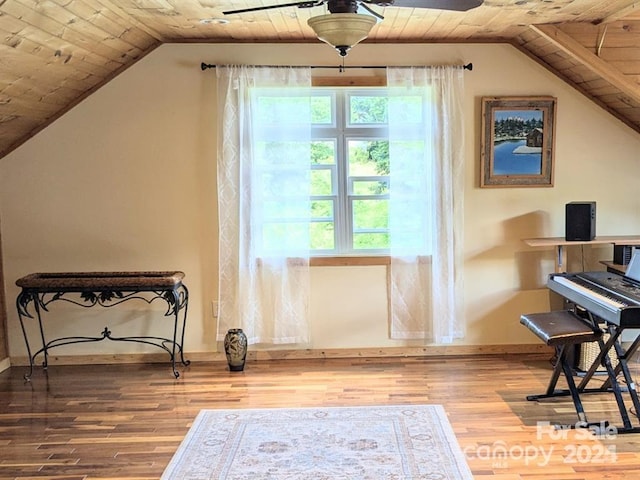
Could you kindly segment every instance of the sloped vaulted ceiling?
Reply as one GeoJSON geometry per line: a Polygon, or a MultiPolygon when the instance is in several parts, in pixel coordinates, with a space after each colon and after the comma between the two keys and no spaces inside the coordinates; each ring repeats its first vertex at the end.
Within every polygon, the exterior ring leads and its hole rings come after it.
{"type": "MultiPolygon", "coordinates": [[[[0,0],[0,159],[74,105],[159,45],[174,42],[230,42],[307,43],[318,41],[305,21],[310,17],[324,13],[325,7],[303,8],[289,7],[224,17],[222,11],[285,2],[278,0],[0,0]],[[216,23],[220,18],[230,20],[228,24],[216,23]]],[[[386,18],[374,28],[366,43],[426,42],[508,42],[522,50],[640,133],[640,3],[626,0],[485,0],[483,5],[467,12],[389,7],[373,7],[386,18]]]]}

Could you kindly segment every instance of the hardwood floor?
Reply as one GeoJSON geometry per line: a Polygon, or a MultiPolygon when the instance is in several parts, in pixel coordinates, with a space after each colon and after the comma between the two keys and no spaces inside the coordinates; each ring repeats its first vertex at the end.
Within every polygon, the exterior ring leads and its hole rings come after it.
{"type": "MultiPolygon", "coordinates": [[[[244,372],[229,372],[224,363],[196,363],[181,370],[182,376],[175,381],[167,364],[131,365],[50,366],[48,373],[37,367],[31,382],[24,382],[25,367],[14,367],[0,374],[0,479],[111,480],[120,479],[137,480],[158,479],[200,409],[406,404],[443,404],[476,479],[511,480],[561,480],[640,479],[640,434],[610,435],[599,440],[582,430],[560,431],[539,427],[537,422],[558,421],[573,425],[577,418],[569,397],[536,403],[524,400],[527,394],[544,392],[551,371],[547,355],[495,356],[420,358],[376,358],[321,360],[278,360],[249,362],[244,372]]],[[[614,402],[608,394],[584,395],[585,407],[591,421],[610,419],[619,424],[614,402]]]]}

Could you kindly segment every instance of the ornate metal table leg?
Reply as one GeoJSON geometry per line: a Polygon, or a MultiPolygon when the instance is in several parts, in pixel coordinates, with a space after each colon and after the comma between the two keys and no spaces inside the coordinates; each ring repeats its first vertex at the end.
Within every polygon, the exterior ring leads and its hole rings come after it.
{"type": "Polygon", "coordinates": [[[188,307],[188,288],[183,284],[180,286],[184,293],[180,307],[184,309],[181,335],[180,348],[181,363],[185,366],[189,366],[190,362],[189,360],[185,360],[184,355],[184,338],[186,326],[187,313],[188,307]]]}
{"type": "Polygon", "coordinates": [[[180,300],[178,292],[175,289],[171,291],[172,296],[174,323],[171,355],[172,369],[175,378],[179,378],[180,374],[176,369],[175,363],[176,353],[176,349],[177,333],[178,323],[180,304],[180,300]]]}
{"type": "MultiPolygon", "coordinates": [[[[49,345],[45,338],[43,325],[41,316],[41,312],[40,307],[41,299],[37,293],[34,296],[34,307],[36,314],[37,319],[40,332],[40,336],[42,344],[42,349],[39,351],[42,351],[44,359],[42,365],[45,370],[48,366],[48,349],[49,345]]],[[[39,352],[35,352],[33,360],[35,361],[35,356],[37,356],[39,352]]]]}
{"type": "Polygon", "coordinates": [[[25,380],[30,381],[33,371],[33,359],[26,329],[24,323],[23,317],[34,318],[31,314],[28,313],[27,306],[29,302],[33,301],[32,295],[23,291],[18,296],[16,300],[16,307],[20,323],[26,346],[30,366],[29,372],[24,375],[25,380]]]}
{"type": "Polygon", "coordinates": [[[171,356],[172,367],[175,378],[179,378],[180,374],[176,368],[176,356],[179,351],[181,363],[186,366],[190,364],[190,361],[184,359],[184,351],[183,347],[184,343],[184,336],[186,324],[186,319],[188,299],[188,291],[184,285],[182,285],[177,289],[171,290],[172,300],[166,297],[168,301],[173,303],[172,311],[174,318],[174,325],[171,356]],[[180,321],[180,311],[184,309],[183,318],[180,335],[180,343],[177,342],[178,338],[178,328],[180,321]]]}

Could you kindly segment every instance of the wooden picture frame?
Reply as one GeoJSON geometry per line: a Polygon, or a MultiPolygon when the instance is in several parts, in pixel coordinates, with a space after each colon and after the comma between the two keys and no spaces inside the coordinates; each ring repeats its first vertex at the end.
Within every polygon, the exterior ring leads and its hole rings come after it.
{"type": "Polygon", "coordinates": [[[482,97],[482,126],[480,187],[553,187],[553,175],[554,139],[556,117],[556,98],[544,96],[543,97],[482,97]]]}

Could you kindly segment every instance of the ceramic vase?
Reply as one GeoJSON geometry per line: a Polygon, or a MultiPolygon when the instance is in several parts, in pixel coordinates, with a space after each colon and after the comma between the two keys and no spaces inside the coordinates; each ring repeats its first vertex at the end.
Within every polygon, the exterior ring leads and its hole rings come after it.
{"type": "Polygon", "coordinates": [[[245,364],[247,352],[247,338],[242,329],[237,328],[235,329],[230,329],[225,336],[224,343],[224,347],[226,356],[230,371],[243,371],[245,364]]]}

